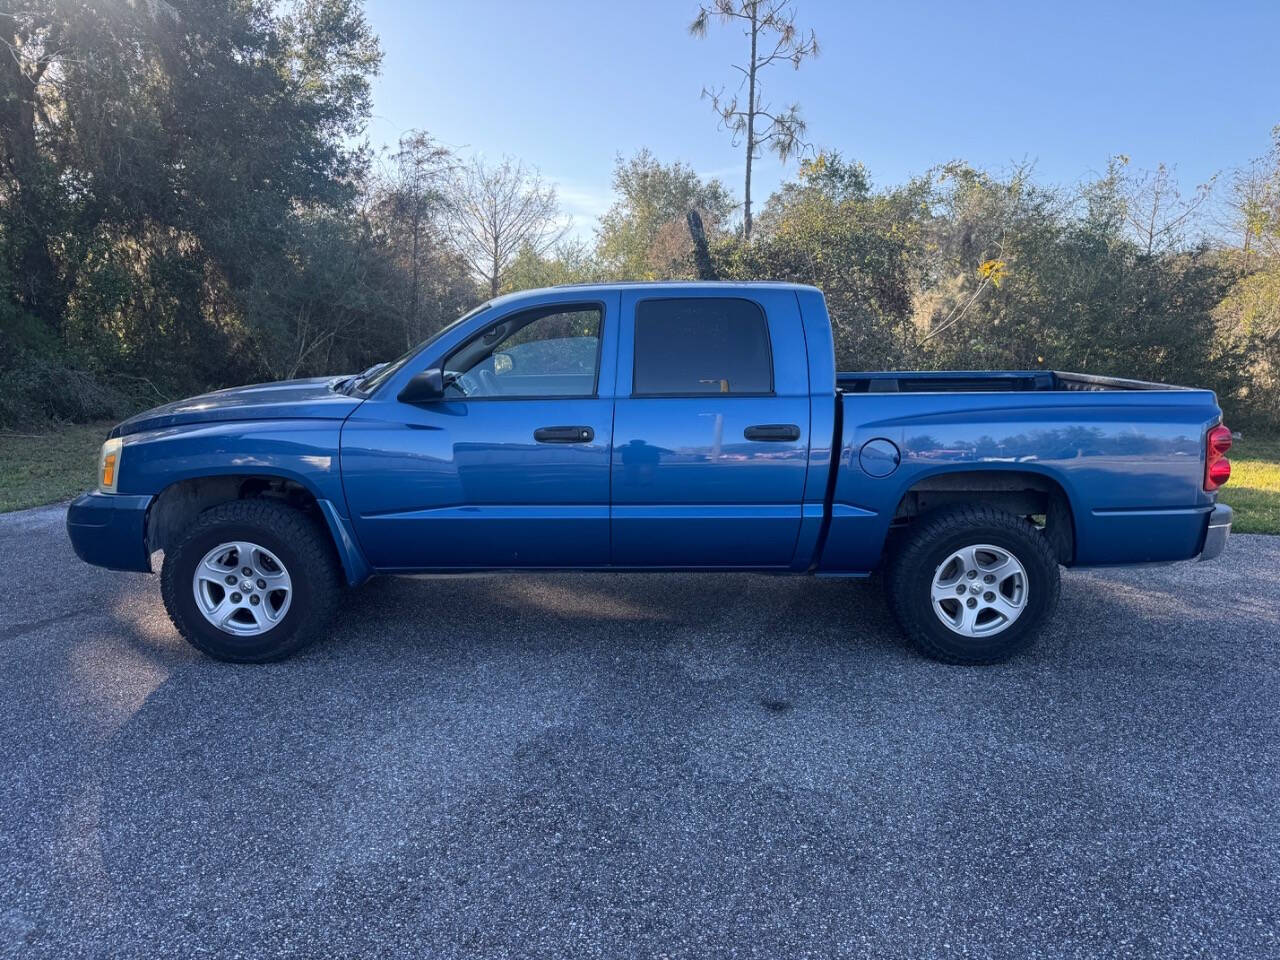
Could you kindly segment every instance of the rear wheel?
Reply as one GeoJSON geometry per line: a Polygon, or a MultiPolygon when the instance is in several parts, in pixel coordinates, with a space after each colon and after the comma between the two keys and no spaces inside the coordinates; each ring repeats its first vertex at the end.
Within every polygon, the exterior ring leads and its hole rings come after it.
{"type": "Polygon", "coordinates": [[[286,658],[322,634],[336,609],[342,585],[338,560],[325,532],[311,518],[291,508],[266,501],[240,500],[211,507],[166,553],[162,574],[162,593],[167,611],[178,630],[193,646],[218,659],[235,662],[262,662],[286,658]]]}
{"type": "Polygon", "coordinates": [[[943,509],[918,520],[908,531],[890,561],[886,581],[891,609],[907,635],[924,655],[950,663],[983,664],[1004,661],[1029,645],[1056,605],[1061,581],[1055,553],[1045,537],[1026,520],[986,506],[960,506],[943,509]]]}

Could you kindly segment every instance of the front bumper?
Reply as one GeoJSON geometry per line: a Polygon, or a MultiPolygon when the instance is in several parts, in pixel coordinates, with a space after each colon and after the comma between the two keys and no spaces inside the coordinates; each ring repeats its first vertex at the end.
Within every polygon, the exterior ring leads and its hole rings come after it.
{"type": "Polygon", "coordinates": [[[1233,513],[1232,509],[1224,504],[1217,504],[1210,514],[1203,545],[1198,559],[1202,561],[1212,560],[1221,554],[1230,535],[1233,513]]]}
{"type": "Polygon", "coordinates": [[[66,526],[74,551],[80,559],[88,563],[116,570],[151,572],[150,556],[145,541],[147,511],[153,499],[151,495],[137,496],[99,493],[95,491],[80,495],[68,508],[66,526]]]}

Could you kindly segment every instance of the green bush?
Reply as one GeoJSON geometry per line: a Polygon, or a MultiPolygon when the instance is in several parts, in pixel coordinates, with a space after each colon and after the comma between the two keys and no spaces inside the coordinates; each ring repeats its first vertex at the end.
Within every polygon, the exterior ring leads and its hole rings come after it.
{"type": "Polygon", "coordinates": [[[41,424],[51,421],[81,423],[93,421],[121,419],[146,403],[139,390],[122,390],[100,375],[70,366],[55,359],[28,352],[17,354],[4,374],[4,389],[0,391],[0,424],[7,426],[41,424]]]}

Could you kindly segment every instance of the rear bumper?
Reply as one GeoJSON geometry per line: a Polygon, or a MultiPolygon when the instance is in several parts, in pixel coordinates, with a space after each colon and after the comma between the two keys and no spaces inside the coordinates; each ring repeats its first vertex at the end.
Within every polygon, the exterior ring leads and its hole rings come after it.
{"type": "Polygon", "coordinates": [[[81,560],[91,564],[117,570],[151,572],[150,558],[145,541],[147,511],[153,499],[152,495],[134,496],[91,492],[80,495],[68,508],[66,527],[74,551],[81,560]]]}
{"type": "Polygon", "coordinates": [[[1233,518],[1233,512],[1231,508],[1223,504],[1218,504],[1214,508],[1209,517],[1203,546],[1198,559],[1202,561],[1212,560],[1221,554],[1229,537],[1233,518]]]}

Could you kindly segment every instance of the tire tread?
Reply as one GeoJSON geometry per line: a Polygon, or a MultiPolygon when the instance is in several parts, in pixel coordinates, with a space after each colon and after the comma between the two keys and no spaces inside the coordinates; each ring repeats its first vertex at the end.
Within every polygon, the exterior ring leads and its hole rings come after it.
{"type": "Polygon", "coordinates": [[[886,584],[890,609],[904,632],[921,653],[935,660],[958,665],[978,665],[1002,662],[1024,649],[1033,641],[1040,627],[1056,606],[1061,591],[1057,557],[1050,542],[1027,520],[990,506],[979,504],[964,504],[941,508],[916,521],[889,559],[886,572],[886,584]],[[1035,554],[1035,558],[1019,558],[1025,562],[1030,559],[1040,561],[1051,574],[1048,578],[1049,595],[1041,607],[1037,622],[1019,631],[1012,642],[991,645],[989,649],[963,653],[939,644],[926,627],[925,617],[935,617],[931,606],[912,599],[904,585],[911,573],[928,562],[928,553],[942,540],[961,530],[997,529],[1024,543],[1035,554]]]}
{"type": "Polygon", "coordinates": [[[226,502],[206,509],[179,540],[172,556],[166,555],[161,575],[161,592],[166,609],[176,628],[192,646],[217,659],[234,662],[261,663],[286,659],[320,636],[336,614],[341,599],[343,583],[340,564],[329,536],[314,519],[291,507],[265,500],[246,499],[226,502]],[[291,577],[307,579],[309,603],[275,646],[260,652],[239,653],[211,644],[187,617],[178,601],[178,591],[191,588],[178,573],[186,547],[206,533],[231,524],[256,527],[284,540],[298,556],[302,568],[291,572],[291,577]]]}

